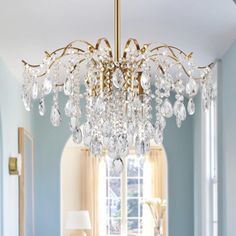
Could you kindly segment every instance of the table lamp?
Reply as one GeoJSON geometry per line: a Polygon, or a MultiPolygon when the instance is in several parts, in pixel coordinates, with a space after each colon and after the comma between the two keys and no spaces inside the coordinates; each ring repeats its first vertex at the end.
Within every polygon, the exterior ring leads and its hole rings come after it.
{"type": "Polygon", "coordinates": [[[81,230],[83,236],[86,236],[86,232],[83,230],[90,230],[91,228],[91,224],[89,215],[88,211],[70,211],[67,213],[66,220],[65,229],[69,231],[76,231],[81,230]]]}

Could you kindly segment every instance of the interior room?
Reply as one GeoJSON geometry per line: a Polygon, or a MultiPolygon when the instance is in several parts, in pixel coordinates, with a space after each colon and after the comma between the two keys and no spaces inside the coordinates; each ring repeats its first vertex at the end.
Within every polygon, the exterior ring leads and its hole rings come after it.
{"type": "Polygon", "coordinates": [[[0,236],[235,236],[236,202],[236,127],[235,123],[236,109],[234,97],[236,93],[236,2],[232,0],[181,0],[177,1],[165,0],[75,0],[43,0],[39,1],[25,0],[0,1],[0,213],[0,236]]]}

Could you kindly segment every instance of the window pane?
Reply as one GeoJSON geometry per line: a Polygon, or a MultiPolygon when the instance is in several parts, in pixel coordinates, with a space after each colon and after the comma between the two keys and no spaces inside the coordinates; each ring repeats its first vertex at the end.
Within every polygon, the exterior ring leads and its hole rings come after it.
{"type": "Polygon", "coordinates": [[[108,196],[111,198],[115,198],[120,197],[120,179],[110,179],[109,182],[109,189],[108,196]]]}
{"type": "Polygon", "coordinates": [[[138,197],[138,179],[128,179],[127,183],[128,185],[127,189],[128,193],[127,192],[128,197],[138,197]]]}
{"type": "Polygon", "coordinates": [[[128,235],[132,236],[134,235],[138,235],[139,231],[139,220],[137,219],[128,219],[128,235]]]}
{"type": "Polygon", "coordinates": [[[139,184],[140,190],[140,197],[143,197],[143,179],[140,179],[139,182],[140,186],[139,184]]]}
{"type": "Polygon", "coordinates": [[[128,158],[127,175],[129,177],[133,177],[138,176],[138,171],[139,165],[138,158],[128,158]]]}
{"type": "Polygon", "coordinates": [[[120,217],[121,213],[121,203],[120,199],[108,199],[107,202],[107,215],[110,217],[120,217]]]}
{"type": "Polygon", "coordinates": [[[143,177],[143,170],[145,159],[146,158],[143,157],[139,158],[139,176],[142,177],[143,177]]]}
{"type": "Polygon", "coordinates": [[[108,186],[109,181],[110,180],[106,179],[106,197],[108,197],[109,189],[109,184],[108,186]]]}
{"type": "Polygon", "coordinates": [[[143,202],[142,204],[143,200],[141,198],[140,203],[140,214],[139,212],[141,218],[142,216],[143,218],[143,202]]]}
{"type": "Polygon", "coordinates": [[[120,235],[121,231],[121,221],[118,219],[111,219],[109,220],[108,233],[110,235],[120,235]]]}
{"type": "Polygon", "coordinates": [[[138,203],[138,199],[128,199],[127,203],[128,207],[128,217],[138,217],[138,205],[139,207],[138,203]]]}

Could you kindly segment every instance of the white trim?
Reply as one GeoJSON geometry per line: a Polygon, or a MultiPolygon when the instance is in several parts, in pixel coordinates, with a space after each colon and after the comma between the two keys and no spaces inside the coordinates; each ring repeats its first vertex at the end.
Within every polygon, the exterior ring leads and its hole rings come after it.
{"type": "MultiPolygon", "coordinates": [[[[201,121],[202,119],[201,130],[201,144],[202,148],[201,153],[201,209],[202,207],[201,218],[202,236],[218,236],[218,230],[214,231],[214,225],[218,223],[218,184],[218,172],[217,144],[217,99],[211,103],[211,106],[208,111],[202,112],[201,121]],[[213,188],[217,188],[214,193],[213,188]],[[215,217],[213,216],[215,211],[215,217]]],[[[217,65],[214,70],[214,75],[217,80],[217,65]]]]}
{"type": "Polygon", "coordinates": [[[0,113],[0,236],[3,236],[3,151],[2,134],[2,121],[1,110],[0,113]]]}

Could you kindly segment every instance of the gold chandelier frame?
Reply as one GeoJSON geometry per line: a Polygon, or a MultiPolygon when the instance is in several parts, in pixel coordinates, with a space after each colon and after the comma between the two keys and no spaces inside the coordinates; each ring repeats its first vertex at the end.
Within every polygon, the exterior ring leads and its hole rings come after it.
{"type": "MultiPolygon", "coordinates": [[[[94,96],[98,94],[100,90],[106,87],[111,91],[112,77],[113,73],[117,67],[121,67],[122,71],[124,74],[124,81],[125,79],[124,88],[125,92],[130,86],[132,89],[132,81],[135,79],[131,77],[132,72],[127,69],[122,68],[119,62],[121,59],[126,62],[132,44],[139,53],[144,54],[148,51],[152,53],[149,59],[153,61],[156,61],[158,57],[158,52],[162,49],[167,50],[167,58],[174,61],[180,66],[187,77],[191,76],[185,66],[181,61],[179,57],[182,56],[189,60],[191,59],[193,54],[192,52],[188,54],[183,51],[175,46],[167,45],[166,44],[158,46],[154,43],[145,44],[142,46],[140,46],[137,40],[132,38],[128,39],[125,45],[123,54],[121,58],[121,0],[114,0],[114,59],[113,56],[113,52],[110,44],[107,38],[100,38],[95,45],[95,46],[88,42],[83,40],[78,40],[71,42],[64,47],[57,49],[50,53],[46,51],[45,52],[46,59],[54,58],[47,68],[47,70],[37,75],[37,78],[43,77],[47,75],[48,71],[59,61],[63,58],[72,54],[77,54],[79,55],[87,52],[89,53],[93,53],[97,50],[99,50],[103,42],[105,44],[108,55],[109,60],[104,62],[103,71],[99,79],[100,80],[99,85],[93,88],[90,94],[94,96]],[[74,45],[78,43],[82,44],[87,48],[85,49],[74,45]]],[[[26,68],[29,68],[33,69],[38,68],[41,66],[40,64],[36,65],[27,63],[26,61],[22,60],[22,61],[26,68]]],[[[208,64],[210,65],[200,67],[196,67],[200,70],[209,70],[213,68],[215,63],[208,64]]],[[[135,61],[136,65],[141,66],[145,59],[140,59],[139,61],[135,61]]],[[[164,76],[165,71],[159,63],[158,68],[164,76]]],[[[139,93],[143,92],[140,84],[139,86],[139,93]]],[[[56,85],[56,87],[65,85],[61,83],[56,85]]],[[[82,63],[85,59],[81,59],[78,64],[82,63]]],[[[204,79],[205,78],[192,78],[196,80],[204,79]]],[[[71,73],[76,69],[76,65],[71,71],[71,73]]],[[[85,83],[89,83],[89,79],[86,79],[85,83]]],[[[140,81],[141,72],[138,76],[140,81]]]]}

